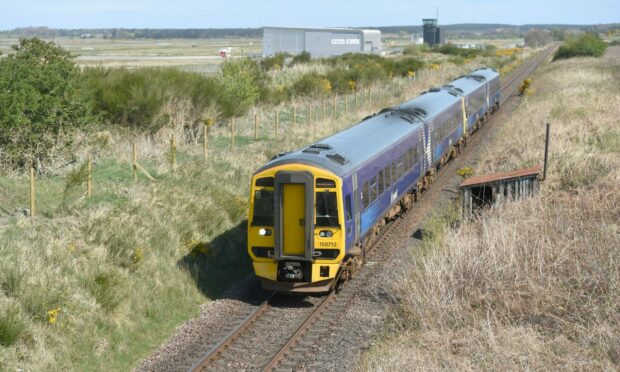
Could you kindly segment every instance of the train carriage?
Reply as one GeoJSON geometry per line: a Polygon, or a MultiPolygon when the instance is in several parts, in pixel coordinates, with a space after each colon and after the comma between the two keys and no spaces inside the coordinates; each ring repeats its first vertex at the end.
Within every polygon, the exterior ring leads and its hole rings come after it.
{"type": "Polygon", "coordinates": [[[483,88],[485,101],[494,102],[494,92],[486,86],[491,79],[493,70],[481,72],[477,70],[474,74],[486,77],[473,79],[481,86],[475,87],[458,82],[438,89],[433,89],[414,99],[366,118],[356,125],[297,151],[277,156],[257,171],[252,178],[248,230],[248,252],[252,259],[255,272],[265,289],[293,293],[325,292],[334,288],[339,279],[350,274],[363,260],[364,251],[380,225],[397,214],[423,185],[422,180],[444,163],[468,130],[466,107],[467,92],[478,92],[483,88]]]}

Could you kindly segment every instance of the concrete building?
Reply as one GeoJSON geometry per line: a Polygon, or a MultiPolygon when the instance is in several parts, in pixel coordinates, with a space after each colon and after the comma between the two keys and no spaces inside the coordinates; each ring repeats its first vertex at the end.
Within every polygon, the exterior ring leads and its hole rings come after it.
{"type": "Polygon", "coordinates": [[[303,28],[281,27],[265,27],[263,38],[263,56],[272,56],[280,52],[284,52],[295,55],[305,51],[309,52],[313,57],[326,57],[344,54],[345,53],[370,53],[381,54],[381,32],[377,30],[367,30],[347,28],[303,28]]]}

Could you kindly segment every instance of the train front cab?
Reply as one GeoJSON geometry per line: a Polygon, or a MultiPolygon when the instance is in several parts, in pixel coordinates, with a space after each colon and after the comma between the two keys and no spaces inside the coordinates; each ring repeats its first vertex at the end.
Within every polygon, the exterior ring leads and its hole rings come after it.
{"type": "Polygon", "coordinates": [[[319,168],[298,164],[287,164],[264,170],[254,175],[252,182],[248,229],[248,252],[252,260],[255,274],[260,278],[263,288],[277,292],[300,293],[317,293],[326,292],[331,289],[339,270],[345,252],[344,215],[342,201],[342,184],[340,178],[328,171],[319,168]]]}

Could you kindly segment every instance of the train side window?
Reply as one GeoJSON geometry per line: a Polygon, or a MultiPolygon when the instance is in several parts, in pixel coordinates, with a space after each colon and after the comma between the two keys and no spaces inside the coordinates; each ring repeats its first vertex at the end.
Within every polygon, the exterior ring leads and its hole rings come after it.
{"type": "Polygon", "coordinates": [[[252,221],[252,226],[274,226],[274,194],[273,190],[260,189],[262,190],[256,190],[254,196],[254,205],[252,221]]]}
{"type": "Polygon", "coordinates": [[[397,170],[398,178],[400,179],[404,174],[404,156],[400,156],[402,157],[400,158],[397,166],[397,170]]]}
{"type": "Polygon", "coordinates": [[[385,189],[389,189],[391,185],[390,169],[389,165],[385,167],[383,171],[385,178],[385,189]]]}
{"type": "Polygon", "coordinates": [[[368,182],[364,182],[362,190],[362,200],[364,209],[366,209],[368,207],[370,199],[369,198],[369,182],[367,181],[368,182]]]}
{"type": "Polygon", "coordinates": [[[351,201],[351,195],[349,194],[347,194],[345,198],[345,207],[346,221],[347,221],[351,220],[352,216],[351,201]]]}
{"type": "Polygon", "coordinates": [[[398,179],[397,172],[397,166],[395,160],[391,165],[391,176],[392,184],[395,184],[398,179]]]}
{"type": "Polygon", "coordinates": [[[324,191],[316,193],[316,226],[329,227],[334,227],[339,226],[338,216],[337,193],[335,192],[324,191]]]}
{"type": "Polygon", "coordinates": [[[385,171],[381,170],[378,175],[378,194],[381,195],[382,195],[385,189],[384,172],[385,171]]]}
{"type": "Polygon", "coordinates": [[[370,190],[370,201],[371,203],[375,201],[377,198],[377,177],[376,175],[371,179],[370,190]]]}
{"type": "Polygon", "coordinates": [[[408,160],[407,165],[407,169],[411,169],[413,167],[414,163],[413,152],[413,148],[410,148],[407,153],[407,158],[408,160]]]}

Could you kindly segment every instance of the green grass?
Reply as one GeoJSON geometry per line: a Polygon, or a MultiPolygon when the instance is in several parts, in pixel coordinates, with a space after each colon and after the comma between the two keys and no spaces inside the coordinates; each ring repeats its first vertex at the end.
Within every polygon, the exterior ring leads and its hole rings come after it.
{"type": "MultiPolygon", "coordinates": [[[[27,328],[20,318],[18,308],[14,306],[11,306],[3,310],[0,310],[0,345],[7,347],[13,345],[27,328]]],[[[0,360],[0,367],[2,367],[2,363],[0,360]]]]}

